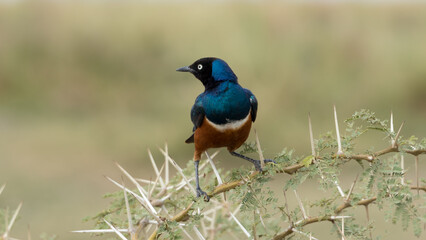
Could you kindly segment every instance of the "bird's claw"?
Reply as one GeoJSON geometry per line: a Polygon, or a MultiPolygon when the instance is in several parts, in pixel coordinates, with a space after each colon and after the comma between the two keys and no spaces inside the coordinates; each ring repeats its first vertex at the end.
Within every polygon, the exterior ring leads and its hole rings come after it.
{"type": "MultiPolygon", "coordinates": [[[[263,170],[261,166],[261,161],[259,160],[258,159],[256,163],[254,163],[256,171],[262,172],[263,170]]],[[[272,163],[276,164],[276,162],[274,160],[270,159],[266,159],[265,158],[264,163],[272,163]]]]}
{"type": "Polygon", "coordinates": [[[201,190],[201,188],[197,188],[196,191],[197,198],[201,196],[203,196],[205,202],[209,202],[210,198],[207,193],[201,190]]]}
{"type": "Polygon", "coordinates": [[[264,162],[267,163],[272,163],[276,164],[276,161],[275,161],[271,159],[265,159],[264,162]]]}

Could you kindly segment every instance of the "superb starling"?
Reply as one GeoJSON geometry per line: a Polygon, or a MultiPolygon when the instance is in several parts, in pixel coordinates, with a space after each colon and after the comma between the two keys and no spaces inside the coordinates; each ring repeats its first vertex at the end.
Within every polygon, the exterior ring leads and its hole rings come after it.
{"type": "MultiPolygon", "coordinates": [[[[220,59],[211,57],[199,59],[189,66],[178,68],[177,71],[184,72],[189,72],[202,82],[206,90],[197,97],[191,111],[191,119],[194,125],[193,130],[193,134],[184,142],[189,143],[195,143],[194,159],[197,197],[203,195],[206,201],[209,201],[209,196],[200,188],[199,183],[198,169],[199,161],[203,152],[210,148],[227,147],[228,151],[233,155],[244,159],[254,164],[257,171],[261,171],[261,165],[259,160],[255,160],[235,152],[248,138],[251,126],[256,119],[258,104],[257,99],[251,91],[240,86],[237,77],[226,62],[220,59]]],[[[265,162],[274,162],[271,160],[265,160],[265,162]]]]}

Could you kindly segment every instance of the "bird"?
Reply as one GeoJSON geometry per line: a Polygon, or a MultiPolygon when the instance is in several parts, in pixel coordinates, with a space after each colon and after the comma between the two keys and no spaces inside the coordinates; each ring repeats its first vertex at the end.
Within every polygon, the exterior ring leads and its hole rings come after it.
{"type": "MultiPolygon", "coordinates": [[[[195,148],[193,157],[195,169],[196,183],[196,190],[197,198],[204,195],[204,200],[209,202],[209,195],[200,188],[199,180],[198,167],[202,153],[211,148],[217,148],[226,147],[230,154],[248,161],[254,164],[256,170],[261,172],[262,170],[260,161],[250,158],[239,153],[235,152],[248,138],[252,124],[256,120],[258,107],[258,102],[255,96],[251,91],[240,86],[236,75],[225,61],[219,58],[211,57],[204,57],[187,66],[179,68],[175,71],[184,72],[188,72],[194,75],[204,85],[205,91],[197,97],[194,104],[191,109],[190,115],[193,126],[193,133],[184,143],[194,143],[195,148]]],[[[266,159],[265,162],[275,162],[272,160],[266,159]]]]}

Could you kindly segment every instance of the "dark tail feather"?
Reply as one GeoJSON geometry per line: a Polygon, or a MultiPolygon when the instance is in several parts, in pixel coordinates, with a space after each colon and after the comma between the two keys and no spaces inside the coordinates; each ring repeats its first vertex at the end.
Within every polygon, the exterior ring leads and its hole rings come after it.
{"type": "Polygon", "coordinates": [[[193,134],[184,142],[187,143],[194,143],[194,134],[193,134]]]}

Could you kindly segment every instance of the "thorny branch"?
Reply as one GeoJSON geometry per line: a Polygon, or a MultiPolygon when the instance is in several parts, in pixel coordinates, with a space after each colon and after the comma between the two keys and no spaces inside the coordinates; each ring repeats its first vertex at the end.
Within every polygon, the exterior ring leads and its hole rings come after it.
{"type": "MultiPolygon", "coordinates": [[[[401,152],[396,144],[394,148],[391,146],[382,150],[376,152],[370,155],[365,155],[363,154],[347,156],[343,154],[338,156],[334,155],[333,158],[347,159],[358,160],[365,160],[371,162],[377,159],[377,157],[393,152],[401,152]]],[[[308,218],[288,229],[282,233],[278,234],[274,239],[282,239],[287,236],[294,232],[291,230],[295,227],[300,227],[317,222],[324,221],[332,221],[331,216],[324,216],[320,217],[308,218]]],[[[215,187],[215,188],[212,192],[208,194],[211,198],[221,193],[229,191],[233,189],[246,183],[247,182],[242,179],[225,183],[224,183],[215,187]]],[[[285,167],[281,170],[277,172],[281,173],[294,174],[300,169],[306,166],[303,164],[296,164],[291,166],[285,167]]],[[[191,203],[186,209],[179,213],[172,219],[178,222],[188,218],[189,217],[188,213],[191,209],[193,203],[191,203]]],[[[349,201],[345,201],[343,204],[336,208],[335,213],[338,214],[347,208],[352,207],[349,201]]],[[[366,206],[376,200],[376,197],[373,198],[362,200],[356,203],[357,206],[361,205],[366,206]]],[[[426,153],[425,149],[405,151],[407,153],[415,156],[426,153]]],[[[152,233],[149,239],[157,239],[157,230],[152,233]]],[[[256,171],[249,176],[249,180],[253,178],[260,173],[256,171]]],[[[420,187],[412,186],[411,189],[418,189],[426,191],[426,187],[420,187]]],[[[316,159],[320,159],[319,157],[316,159]]]]}
{"type": "MultiPolygon", "coordinates": [[[[149,183],[152,188],[148,195],[148,200],[145,196],[145,191],[124,169],[120,168],[136,185],[141,194],[142,198],[123,186],[124,193],[129,193],[136,198],[147,210],[151,210],[150,214],[154,215],[155,221],[144,219],[138,222],[137,231],[135,232],[129,224],[129,231],[132,235],[132,239],[138,239],[138,234],[145,226],[149,225],[149,227],[143,231],[148,232],[151,226],[157,226],[148,239],[156,239],[161,235],[160,226],[169,222],[184,222],[191,218],[193,211],[198,209],[194,205],[195,201],[191,201],[188,206],[174,216],[170,215],[165,208],[165,200],[169,198],[172,193],[166,194],[169,188],[167,168],[169,163],[182,175],[183,180],[177,185],[176,189],[178,190],[184,187],[190,190],[194,188],[190,183],[194,178],[188,179],[183,173],[182,169],[169,157],[166,145],[165,151],[160,149],[165,157],[165,164],[159,171],[150,153],[151,161],[153,165],[157,178],[155,182],[139,179],[145,183],[149,183]],[[159,217],[152,206],[159,207],[167,213],[167,218],[159,217]],[[160,176],[164,166],[166,166],[166,179],[164,182],[160,176]],[[155,188],[162,190],[153,198],[151,194],[155,188]]],[[[308,216],[303,210],[303,205],[299,199],[300,208],[303,212],[303,219],[296,222],[292,221],[288,212],[288,206],[285,213],[290,220],[290,226],[286,228],[283,232],[276,234],[272,239],[283,239],[293,233],[299,233],[314,239],[311,235],[301,232],[300,229],[304,226],[318,222],[326,221],[330,221],[334,223],[336,219],[345,218],[349,216],[336,216],[346,209],[351,207],[362,206],[367,207],[378,199],[375,197],[360,200],[356,202],[351,201],[351,195],[358,177],[357,176],[346,197],[342,190],[343,203],[324,215],[315,217],[308,216]]],[[[392,142],[390,146],[374,153],[366,154],[357,154],[351,155],[345,154],[342,150],[337,122],[337,115],[335,109],[335,115],[336,131],[339,148],[337,152],[330,158],[337,160],[355,160],[359,161],[364,160],[371,163],[379,159],[380,156],[390,153],[401,152],[415,156],[417,162],[419,155],[426,153],[426,149],[419,147],[407,150],[403,145],[399,146],[397,141],[403,125],[402,123],[395,138],[391,136],[392,142]]],[[[246,177],[242,176],[237,180],[226,182],[218,185],[208,194],[210,198],[220,194],[225,193],[240,186],[245,185],[253,179],[259,174],[268,174],[265,172],[261,173],[256,171],[250,174],[246,177]]],[[[307,164],[305,161],[276,170],[277,173],[285,173],[291,175],[310,165],[319,163],[324,157],[318,156],[315,152],[313,141],[312,127],[309,119],[310,136],[312,151],[312,159],[307,164]]],[[[426,192],[426,186],[419,186],[418,178],[416,183],[408,188],[414,190],[426,192]]],[[[209,221],[214,225],[214,217],[208,217],[208,213],[212,210],[215,214],[215,208],[203,213],[205,219],[213,219],[209,221]]],[[[194,231],[200,239],[204,239],[197,227],[193,226],[194,231]]],[[[345,237],[344,224],[344,220],[342,219],[342,229],[340,232],[343,240],[345,237]]],[[[391,116],[391,134],[394,134],[393,129],[393,122],[391,116]]],[[[204,235],[206,235],[207,231],[202,221],[204,235]]],[[[260,145],[257,138],[258,152],[261,152],[260,145]]],[[[180,223],[179,227],[183,230],[182,226],[188,223],[180,223]]],[[[252,229],[256,239],[256,229],[252,229]]],[[[114,226],[110,226],[112,230],[116,230],[114,226]]],[[[184,233],[192,239],[185,230],[184,233]]],[[[215,173],[219,180],[217,170],[215,173]]],[[[346,163],[350,161],[342,161],[342,163],[346,163]]],[[[340,188],[336,181],[337,188],[340,188]]],[[[418,173],[416,173],[416,179],[418,177],[418,173]]],[[[197,213],[200,214],[200,208],[197,213]]]]}

